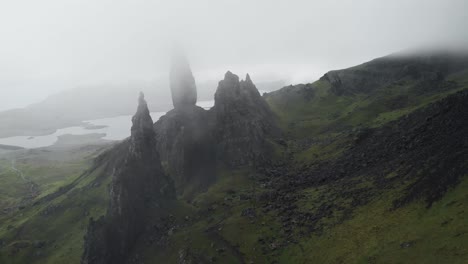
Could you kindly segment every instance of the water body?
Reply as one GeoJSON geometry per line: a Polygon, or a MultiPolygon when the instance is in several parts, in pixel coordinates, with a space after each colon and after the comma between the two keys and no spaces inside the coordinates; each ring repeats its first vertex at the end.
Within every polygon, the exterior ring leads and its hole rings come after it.
{"type": "MultiPolygon", "coordinates": [[[[30,149],[35,148],[50,146],[57,142],[59,136],[66,135],[83,135],[99,133],[100,134],[106,134],[102,139],[111,140],[121,140],[129,136],[132,123],[131,119],[133,115],[124,115],[115,117],[90,120],[86,120],[84,126],[76,126],[59,129],[54,133],[52,134],[41,136],[16,136],[5,138],[0,138],[0,144],[13,146],[17,146],[30,149]],[[94,126],[98,129],[89,129],[94,126]]],[[[214,100],[209,100],[207,101],[201,101],[196,104],[208,110],[214,105],[214,100]]],[[[167,112],[151,112],[151,116],[154,122],[167,112]]]]}
{"type": "MultiPolygon", "coordinates": [[[[57,142],[59,136],[66,135],[77,135],[100,134],[106,134],[101,139],[110,140],[121,140],[130,136],[130,131],[132,123],[131,121],[132,115],[123,115],[114,117],[91,120],[86,120],[82,126],[76,126],[59,129],[54,133],[52,134],[41,136],[16,136],[5,138],[0,138],[0,145],[5,145],[22,147],[27,149],[45,147],[50,146],[57,142]]],[[[209,109],[214,106],[214,100],[197,101],[197,105],[205,109],[209,109]]],[[[151,116],[154,122],[167,112],[150,112],[151,116]]],[[[262,94],[267,91],[258,91],[262,94]]]]}

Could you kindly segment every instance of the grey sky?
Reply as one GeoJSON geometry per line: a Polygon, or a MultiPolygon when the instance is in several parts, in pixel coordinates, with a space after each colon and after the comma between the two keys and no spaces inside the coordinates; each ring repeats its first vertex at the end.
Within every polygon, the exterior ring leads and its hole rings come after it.
{"type": "Polygon", "coordinates": [[[175,1],[111,0],[30,0],[1,0],[0,5],[0,110],[22,106],[37,101],[54,92],[64,89],[95,84],[128,82],[134,80],[150,81],[167,76],[169,47],[176,41],[184,46],[189,56],[196,79],[220,79],[227,69],[242,74],[250,72],[254,81],[264,81],[282,78],[294,83],[314,80],[329,70],[351,66],[379,56],[404,49],[437,44],[455,44],[468,43],[468,0],[374,0],[310,1],[251,0],[247,1],[205,0],[175,1]]]}

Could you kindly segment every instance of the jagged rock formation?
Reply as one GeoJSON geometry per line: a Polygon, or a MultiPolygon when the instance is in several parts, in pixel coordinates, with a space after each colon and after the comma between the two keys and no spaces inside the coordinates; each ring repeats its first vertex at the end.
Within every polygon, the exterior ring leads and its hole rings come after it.
{"type": "Polygon", "coordinates": [[[156,137],[153,129],[152,122],[143,94],[140,94],[138,109],[132,120],[131,137],[120,144],[110,151],[109,165],[106,172],[112,174],[112,182],[110,188],[110,203],[106,216],[95,221],[91,219],[85,239],[85,250],[81,262],[85,264],[114,263],[125,263],[129,253],[137,239],[145,229],[149,216],[157,211],[162,201],[174,198],[175,194],[172,182],[163,172],[160,162],[159,155],[156,149],[156,137]]]}
{"type": "Polygon", "coordinates": [[[190,185],[190,191],[195,191],[206,186],[215,179],[215,169],[217,165],[217,161],[232,167],[247,165],[259,160],[264,160],[268,157],[269,149],[268,137],[280,135],[274,115],[247,74],[246,81],[239,81],[238,77],[230,72],[227,72],[224,80],[220,82],[215,97],[215,106],[208,111],[196,106],[186,106],[172,110],[158,120],[154,126],[158,140],[157,147],[164,165],[168,173],[175,179],[176,188],[180,195],[186,191],[186,187],[190,185]]]}
{"type": "Polygon", "coordinates": [[[264,159],[268,144],[265,135],[277,135],[279,130],[275,124],[274,116],[247,74],[246,81],[240,82],[237,76],[229,72],[220,83],[215,96],[215,107],[208,111],[196,105],[196,86],[188,62],[184,56],[177,54],[173,59],[170,79],[174,108],[153,125],[158,139],[157,148],[166,171],[172,176],[179,194],[187,194],[186,187],[190,186],[190,192],[198,190],[206,186],[214,180],[215,176],[216,161],[220,161],[230,166],[236,166],[247,165],[260,158],[264,159]]]}
{"type": "Polygon", "coordinates": [[[158,120],[154,125],[154,130],[157,136],[157,149],[160,154],[164,167],[174,180],[176,187],[180,194],[184,193],[185,187],[190,185],[193,189],[198,189],[202,188],[212,181],[214,177],[214,166],[213,162],[214,156],[213,147],[213,143],[211,135],[211,122],[208,112],[202,108],[195,105],[197,98],[197,92],[194,78],[187,60],[185,56],[178,53],[173,56],[172,66],[170,76],[170,85],[174,108],[158,120]]]}
{"type": "Polygon", "coordinates": [[[197,92],[194,78],[191,71],[189,64],[185,56],[179,53],[173,55],[172,63],[170,73],[170,85],[172,96],[173,104],[175,109],[183,108],[186,107],[195,106],[197,99],[197,92]]]}
{"type": "Polygon", "coordinates": [[[211,110],[215,118],[215,134],[217,142],[216,146],[217,157],[229,166],[247,165],[254,161],[262,160],[266,158],[269,152],[270,145],[267,140],[268,137],[277,137],[280,133],[276,123],[275,117],[266,102],[262,97],[251,80],[248,73],[245,80],[239,81],[239,77],[228,71],[225,75],[224,80],[220,81],[218,88],[215,94],[215,105],[211,110]]]}
{"type": "Polygon", "coordinates": [[[170,111],[158,120],[154,125],[157,137],[157,148],[160,154],[162,162],[166,170],[174,180],[176,187],[180,194],[190,195],[190,191],[186,192],[186,187],[189,186],[194,190],[202,189],[214,180],[215,158],[214,148],[215,142],[212,136],[212,119],[209,112],[198,106],[194,106],[181,109],[177,108],[170,111]]]}

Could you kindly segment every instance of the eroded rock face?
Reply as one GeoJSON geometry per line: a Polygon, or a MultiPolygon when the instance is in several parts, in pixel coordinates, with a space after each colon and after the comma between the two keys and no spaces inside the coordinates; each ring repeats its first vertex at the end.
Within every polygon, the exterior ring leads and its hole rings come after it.
{"type": "MultiPolygon", "coordinates": [[[[158,120],[153,126],[157,136],[157,148],[166,171],[174,180],[178,194],[188,198],[193,193],[201,191],[216,179],[216,168],[220,165],[235,167],[250,165],[267,160],[271,151],[270,138],[279,136],[280,131],[276,124],[276,119],[269,107],[256,88],[248,74],[243,82],[234,74],[227,72],[224,79],[220,82],[215,95],[215,106],[207,111],[200,107],[186,104],[182,107],[177,107],[178,102],[174,101],[176,107],[158,120]]],[[[174,83],[183,83],[183,80],[170,80],[174,83]]]]}
{"type": "Polygon", "coordinates": [[[215,106],[208,111],[198,106],[175,108],[159,119],[154,125],[157,137],[157,148],[164,166],[175,182],[176,188],[179,194],[187,195],[187,190],[195,192],[201,190],[215,180],[215,170],[217,166],[222,164],[232,167],[251,165],[258,161],[266,160],[271,152],[271,145],[268,138],[279,136],[280,132],[277,126],[275,117],[267,104],[258,91],[248,75],[245,80],[239,81],[238,77],[229,71],[219,85],[215,95],[215,106]]]}
{"type": "Polygon", "coordinates": [[[265,100],[263,99],[247,73],[246,80],[240,81],[238,76],[228,71],[225,75],[224,80],[220,81],[218,88],[215,94],[215,105],[211,110],[215,119],[215,129],[214,133],[217,141],[216,148],[217,157],[226,164],[233,167],[251,164],[255,161],[260,161],[266,159],[269,153],[270,145],[267,140],[268,137],[279,137],[280,131],[276,124],[275,116],[271,111],[265,100]]]}
{"type": "Polygon", "coordinates": [[[173,56],[172,63],[170,73],[170,86],[174,108],[176,109],[188,107],[195,106],[197,99],[197,92],[194,78],[191,71],[189,64],[185,56],[180,54],[176,54],[173,56]]]}
{"type": "Polygon", "coordinates": [[[157,137],[157,148],[160,154],[163,165],[174,180],[178,194],[191,195],[185,192],[187,186],[191,186],[192,190],[202,189],[214,180],[215,160],[214,146],[215,142],[212,135],[212,119],[209,112],[198,106],[177,108],[170,111],[158,120],[154,125],[157,137]]]}
{"type": "Polygon", "coordinates": [[[106,215],[95,221],[91,219],[85,239],[85,250],[81,263],[124,263],[135,242],[144,230],[150,216],[155,214],[163,201],[175,198],[175,193],[172,181],[163,172],[156,146],[156,137],[153,127],[153,123],[143,95],[140,94],[138,110],[132,119],[133,124],[130,138],[126,140],[111,150],[112,155],[106,173],[112,174],[112,182],[110,188],[110,204],[106,215]]]}

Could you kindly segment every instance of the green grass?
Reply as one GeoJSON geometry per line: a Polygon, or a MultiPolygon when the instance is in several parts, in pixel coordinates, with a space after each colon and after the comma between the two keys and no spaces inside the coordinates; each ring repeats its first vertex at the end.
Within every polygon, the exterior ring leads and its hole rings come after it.
{"type": "Polygon", "coordinates": [[[107,188],[110,178],[104,178],[96,185],[92,185],[102,173],[99,168],[91,173],[84,173],[90,167],[93,159],[100,151],[84,151],[75,151],[72,156],[67,153],[44,151],[19,152],[8,158],[0,160],[0,166],[2,173],[1,195],[8,203],[2,203],[2,208],[9,206],[13,208],[11,212],[0,215],[0,236],[7,244],[0,248],[0,263],[78,263],[82,253],[83,237],[89,217],[97,217],[104,214],[108,203],[107,188]],[[48,195],[58,191],[73,183],[72,189],[51,200],[44,199],[48,195]],[[16,159],[15,167],[23,172],[26,181],[21,178],[19,174],[11,169],[11,159],[16,159]],[[35,196],[25,200],[24,197],[30,197],[29,182],[34,182],[35,190],[35,196]]]}
{"type": "Polygon", "coordinates": [[[309,148],[301,152],[295,153],[295,160],[299,162],[318,162],[336,158],[347,148],[348,143],[348,139],[341,137],[334,137],[330,143],[318,144],[313,145],[309,148]]]}
{"type": "Polygon", "coordinates": [[[292,91],[283,93],[279,96],[267,96],[266,99],[271,108],[280,120],[280,125],[290,138],[298,139],[299,138],[316,137],[322,134],[337,133],[357,127],[378,127],[397,119],[431,103],[463,89],[468,89],[468,70],[448,76],[448,80],[457,84],[451,88],[443,91],[421,93],[417,89],[416,83],[408,81],[390,85],[367,94],[358,94],[346,96],[337,96],[330,91],[330,84],[326,81],[320,80],[308,85],[316,92],[312,98],[307,99],[292,91]]]}
{"type": "Polygon", "coordinates": [[[258,242],[260,238],[269,239],[279,232],[281,226],[277,223],[274,215],[261,213],[260,208],[257,208],[257,217],[252,219],[242,215],[242,211],[247,208],[256,208],[256,202],[239,198],[243,195],[257,195],[266,190],[256,185],[252,178],[252,173],[248,168],[238,170],[230,171],[223,169],[219,169],[219,180],[204,193],[197,195],[190,205],[185,205],[186,210],[184,212],[189,218],[189,225],[174,231],[173,235],[169,239],[169,245],[162,249],[156,247],[146,251],[148,261],[156,262],[177,263],[180,249],[190,248],[190,253],[207,261],[214,260],[218,263],[240,263],[239,256],[247,260],[251,260],[256,263],[266,258],[258,242]]]}
{"type": "Polygon", "coordinates": [[[427,209],[426,204],[421,201],[414,202],[402,208],[391,210],[391,202],[398,193],[397,191],[384,193],[367,205],[361,207],[354,212],[351,219],[328,229],[321,236],[315,235],[301,241],[298,245],[287,248],[282,254],[279,263],[426,263],[465,263],[468,259],[468,249],[464,245],[468,245],[468,227],[466,223],[468,216],[468,192],[468,178],[464,177],[462,183],[450,192],[441,200],[435,203],[431,208],[427,209]]]}
{"type": "MultiPolygon", "coordinates": [[[[110,182],[110,178],[108,178],[95,187],[85,188],[77,187],[51,201],[29,206],[22,210],[3,222],[0,231],[0,237],[8,241],[14,241],[0,250],[0,259],[8,259],[9,263],[78,263],[82,253],[83,241],[83,237],[90,217],[98,218],[99,216],[104,214],[108,203],[107,192],[107,186],[110,182]],[[30,246],[18,250],[13,245],[18,241],[30,241],[30,246]],[[45,246],[41,248],[34,247],[34,242],[45,241],[45,246]],[[6,228],[9,224],[15,228],[10,230],[6,228]],[[47,214],[44,212],[51,208],[47,214]]],[[[99,169],[94,172],[84,177],[94,179],[102,172],[99,169]]]]}
{"type": "MultiPolygon", "coordinates": [[[[302,235],[300,226],[294,230],[291,238],[286,238],[279,217],[279,212],[275,210],[264,211],[258,197],[269,189],[258,182],[258,176],[248,167],[235,170],[217,168],[217,181],[204,192],[196,193],[187,200],[180,199],[166,204],[164,215],[171,214],[176,219],[175,229],[170,232],[166,246],[148,245],[141,241],[135,247],[146,263],[178,263],[180,251],[189,248],[189,254],[199,260],[218,263],[240,263],[240,257],[247,263],[313,263],[468,263],[468,192],[468,175],[462,178],[462,182],[429,208],[423,201],[417,200],[393,210],[393,201],[401,196],[409,182],[398,182],[396,171],[384,172],[385,179],[395,181],[395,185],[378,190],[372,177],[361,175],[355,179],[299,190],[300,198],[295,204],[299,212],[317,214],[320,206],[326,203],[334,203],[333,213],[317,222],[318,232],[302,235]],[[364,190],[370,199],[358,207],[352,205],[353,198],[344,198],[338,194],[346,190],[364,190]],[[242,216],[242,212],[250,207],[256,211],[256,218],[242,216]],[[290,239],[298,240],[298,244],[286,242],[290,239]]],[[[90,166],[93,155],[88,153],[58,162],[26,156],[17,160],[17,168],[38,185],[39,194],[28,202],[23,199],[30,191],[17,173],[12,170],[8,159],[0,160],[0,208],[13,207],[21,204],[25,207],[0,216],[0,238],[7,242],[0,250],[0,263],[78,263],[83,252],[83,239],[90,216],[96,218],[105,214],[108,203],[108,186],[111,180],[100,168],[84,173],[90,166]],[[71,184],[70,190],[49,201],[33,204],[71,184]],[[45,240],[45,245],[39,248],[36,244],[45,240]]],[[[308,99],[293,93],[283,98],[267,97],[267,101],[277,115],[289,141],[287,148],[269,140],[274,158],[280,161],[293,151],[291,164],[314,164],[335,159],[344,153],[353,140],[347,132],[367,127],[379,127],[399,118],[459,90],[468,88],[468,70],[448,77],[459,85],[448,91],[420,94],[413,90],[413,83],[407,82],[392,85],[368,94],[337,96],[330,92],[330,84],[323,80],[308,85],[314,89],[314,96],[308,99]],[[309,147],[296,147],[296,141],[309,138],[315,139],[309,147]],[[404,96],[405,103],[394,105],[404,96]]]]}

